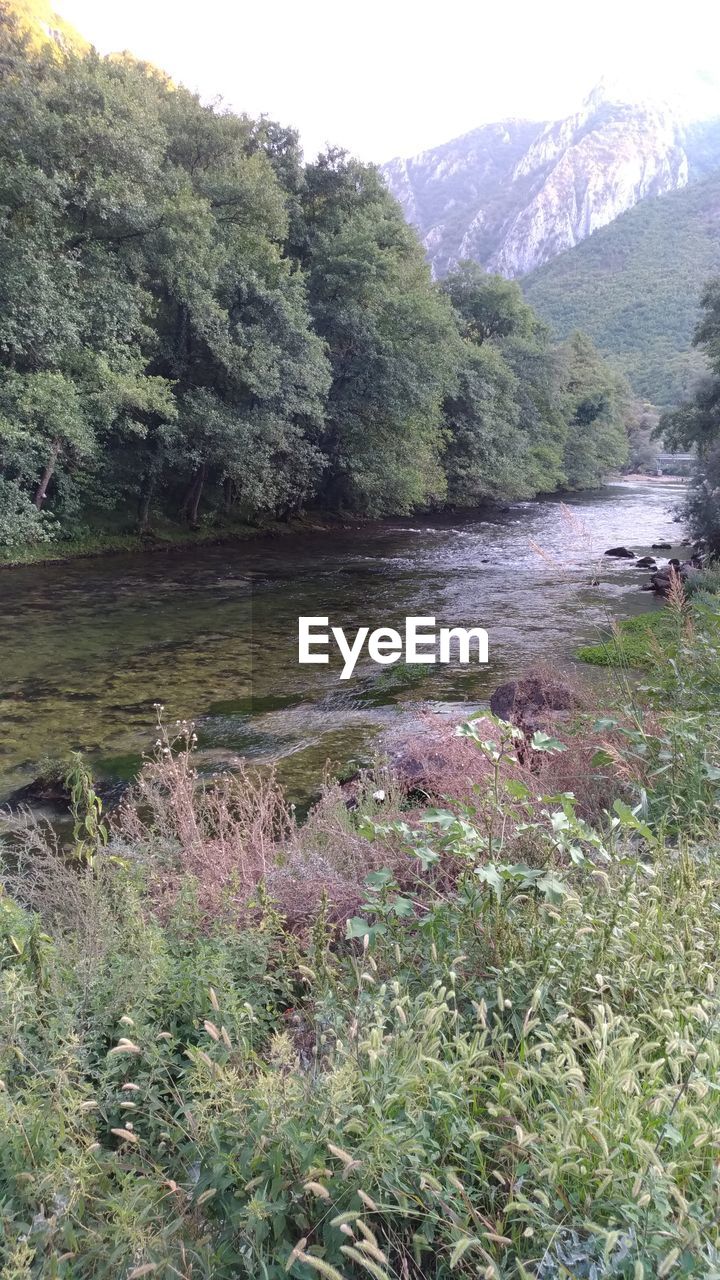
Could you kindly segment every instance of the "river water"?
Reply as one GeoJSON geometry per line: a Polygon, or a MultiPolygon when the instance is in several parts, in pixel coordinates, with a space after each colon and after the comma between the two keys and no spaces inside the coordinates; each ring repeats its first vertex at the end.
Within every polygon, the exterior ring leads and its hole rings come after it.
{"type": "Polygon", "coordinates": [[[400,521],[180,552],[119,556],[0,572],[0,799],[36,775],[42,758],[63,757],[71,748],[84,751],[100,775],[109,780],[130,777],[155,740],[153,703],[163,703],[166,719],[187,718],[198,722],[200,768],[211,772],[244,757],[276,760],[291,794],[302,799],[316,787],[326,762],[368,761],[387,731],[411,719],[422,703],[458,719],[485,703],[496,684],[540,661],[559,667],[572,663],[576,645],[596,638],[609,621],[661,606],[639,587],[648,578],[629,562],[602,558],[605,548],[622,543],[643,554],[653,542],[670,541],[678,555],[682,531],[673,514],[682,491],[678,484],[627,481],[569,499],[516,503],[502,513],[427,521],[400,521]],[[358,626],[403,628],[406,615],[434,615],[439,626],[484,626],[490,634],[490,662],[486,667],[435,666],[404,686],[395,667],[377,667],[364,656],[351,680],[341,682],[339,659],[326,666],[297,665],[297,622],[299,615],[324,615],[353,635],[358,626]]]}

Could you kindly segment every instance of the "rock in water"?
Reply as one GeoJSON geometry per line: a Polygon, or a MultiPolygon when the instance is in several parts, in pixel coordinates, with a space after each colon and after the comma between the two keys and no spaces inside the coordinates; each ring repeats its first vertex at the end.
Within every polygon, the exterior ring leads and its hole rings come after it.
{"type": "Polygon", "coordinates": [[[635,559],[635,553],[623,546],[607,549],[604,554],[609,557],[631,559],[635,559]]]}

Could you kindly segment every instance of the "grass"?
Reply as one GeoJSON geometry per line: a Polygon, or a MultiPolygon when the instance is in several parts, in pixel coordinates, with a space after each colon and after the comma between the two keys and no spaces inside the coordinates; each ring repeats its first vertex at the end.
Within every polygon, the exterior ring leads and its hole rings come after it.
{"type": "Polygon", "coordinates": [[[4,913],[6,1018],[2,1097],[6,1275],[281,1277],[297,1243],[305,1241],[290,1274],[360,1276],[588,1275],[592,1274],[709,1276],[718,1262],[716,1155],[720,1131],[715,1086],[720,1065],[716,991],[718,861],[688,851],[658,861],[652,878],[637,859],[602,876],[579,878],[558,907],[518,893],[478,930],[469,912],[446,906],[426,929],[413,919],[370,943],[333,948],[321,926],[302,948],[267,913],[255,928],[223,928],[204,938],[192,930],[192,898],[164,929],[145,919],[131,882],[93,925],[109,932],[91,966],[72,967],[76,939],[43,940],[33,919],[9,905],[4,913]]]}
{"type": "Polygon", "coordinates": [[[580,646],[576,652],[576,657],[589,664],[599,666],[640,669],[654,665],[672,655],[674,640],[674,629],[672,620],[666,610],[638,615],[615,624],[609,631],[607,639],[595,644],[580,646]]]}
{"type": "Polygon", "coordinates": [[[169,1277],[216,1280],[421,1280],[710,1277],[720,1274],[718,908],[720,897],[720,620],[707,608],[691,620],[679,599],[666,611],[678,637],[675,657],[658,672],[658,686],[564,731],[580,735],[583,761],[572,793],[557,782],[577,746],[539,732],[530,740],[503,722],[473,721],[455,738],[454,777],[466,785],[440,807],[422,809],[387,772],[361,781],[348,811],[341,791],[331,785],[302,826],[272,780],[246,771],[207,787],[194,775],[192,726],[180,724],[176,742],[164,735],[121,814],[107,820],[77,760],[73,843],[63,850],[32,819],[6,827],[5,893],[0,898],[0,1261],[7,1280],[169,1277]]]}

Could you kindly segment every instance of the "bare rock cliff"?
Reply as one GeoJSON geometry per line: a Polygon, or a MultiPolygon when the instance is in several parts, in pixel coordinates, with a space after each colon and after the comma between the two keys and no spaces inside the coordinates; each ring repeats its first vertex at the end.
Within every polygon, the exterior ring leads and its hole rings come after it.
{"type": "MultiPolygon", "coordinates": [[[[409,160],[397,159],[382,167],[389,186],[401,203],[409,221],[419,228],[435,275],[442,275],[460,259],[471,258],[508,277],[522,276],[575,245],[647,197],[679,189],[694,177],[693,153],[694,135],[667,105],[613,100],[601,86],[591,94],[578,113],[549,125],[514,120],[486,126],[409,160]]],[[[715,163],[720,164],[720,128],[713,135],[703,134],[703,164],[708,164],[708,136],[714,137],[715,163]]]]}

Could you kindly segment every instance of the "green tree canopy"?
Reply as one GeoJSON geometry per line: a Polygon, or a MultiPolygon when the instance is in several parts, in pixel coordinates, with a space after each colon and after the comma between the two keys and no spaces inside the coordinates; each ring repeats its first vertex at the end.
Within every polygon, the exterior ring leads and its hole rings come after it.
{"type": "Polygon", "coordinates": [[[105,59],[79,42],[40,41],[41,26],[18,22],[11,0],[0,0],[0,497],[5,502],[1,542],[69,534],[85,520],[111,520],[146,529],[159,519],[188,522],[287,516],[308,504],[376,516],[532,493],[596,480],[623,455],[614,392],[600,361],[577,344],[556,360],[546,331],[513,284],[465,262],[440,285],[433,283],[417,237],[375,168],[334,149],[305,166],[294,130],[207,105],[155,69],[126,56],[105,59]]]}

